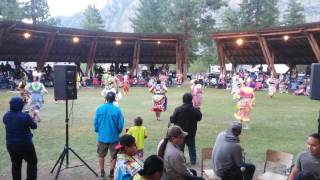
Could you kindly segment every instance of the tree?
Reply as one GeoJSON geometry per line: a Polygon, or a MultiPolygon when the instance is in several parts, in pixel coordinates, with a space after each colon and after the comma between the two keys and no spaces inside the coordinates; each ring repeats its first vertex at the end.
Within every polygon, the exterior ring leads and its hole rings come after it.
{"type": "Polygon", "coordinates": [[[61,24],[61,19],[59,18],[50,17],[47,22],[47,25],[54,26],[60,26],[61,24]]]}
{"type": "Polygon", "coordinates": [[[23,11],[20,7],[16,0],[1,0],[0,3],[0,20],[17,21],[21,21],[21,20],[23,16],[23,11]]]}
{"type": "Polygon", "coordinates": [[[47,21],[50,15],[49,12],[49,7],[47,1],[48,0],[31,0],[27,2],[26,1],[23,8],[25,12],[25,18],[27,18],[31,19],[33,24],[47,24],[47,21]]]}
{"type": "Polygon", "coordinates": [[[285,10],[284,17],[284,25],[292,25],[301,24],[305,22],[304,8],[301,3],[296,0],[290,0],[287,9],[285,10]]]}
{"type": "Polygon", "coordinates": [[[278,24],[279,11],[277,7],[278,0],[243,0],[241,4],[240,5],[240,10],[239,15],[241,24],[240,27],[242,29],[255,29],[264,28],[268,27],[275,26],[278,24]]]}
{"type": "Polygon", "coordinates": [[[82,26],[84,29],[91,30],[102,30],[104,27],[103,21],[98,9],[93,5],[88,5],[87,9],[84,12],[84,19],[82,21],[82,26]]]}
{"type": "Polygon", "coordinates": [[[224,12],[222,18],[222,29],[225,30],[240,30],[241,27],[239,13],[235,10],[234,10],[229,7],[224,12]]]}
{"type": "Polygon", "coordinates": [[[165,27],[163,26],[162,13],[162,7],[161,9],[162,4],[160,4],[164,1],[158,0],[141,0],[140,3],[139,7],[138,7],[136,16],[129,21],[131,21],[134,32],[143,33],[161,33],[165,32],[165,27]]]}
{"type": "Polygon", "coordinates": [[[202,52],[210,52],[206,50],[213,48],[212,47],[212,43],[208,36],[214,29],[215,20],[213,16],[214,16],[214,11],[225,5],[223,0],[177,0],[169,1],[171,0],[166,0],[163,7],[164,16],[163,17],[165,21],[164,22],[169,32],[179,32],[184,34],[184,42],[185,40],[184,49],[185,51],[183,55],[187,65],[189,64],[189,57],[191,62],[197,60],[198,55],[203,55],[202,52]]]}

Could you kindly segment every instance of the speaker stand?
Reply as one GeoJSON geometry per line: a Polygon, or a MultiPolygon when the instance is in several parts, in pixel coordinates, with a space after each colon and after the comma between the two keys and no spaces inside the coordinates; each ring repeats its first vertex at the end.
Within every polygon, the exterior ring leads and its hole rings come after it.
{"type": "Polygon", "coordinates": [[[320,110],[319,110],[318,123],[318,132],[320,135],[320,110]]]}
{"type": "MultiPolygon", "coordinates": [[[[65,169],[72,168],[74,167],[69,167],[69,151],[73,153],[89,170],[97,176],[99,175],[82,159],[70,146],[69,148],[69,127],[68,106],[68,99],[66,99],[66,114],[65,118],[66,132],[66,142],[63,150],[56,162],[54,166],[51,171],[51,173],[52,175],[57,165],[59,164],[59,166],[54,179],[57,180],[61,171],[62,164],[63,164],[65,158],[66,162],[65,169]]],[[[73,166],[76,167],[78,166],[73,166]]]]}

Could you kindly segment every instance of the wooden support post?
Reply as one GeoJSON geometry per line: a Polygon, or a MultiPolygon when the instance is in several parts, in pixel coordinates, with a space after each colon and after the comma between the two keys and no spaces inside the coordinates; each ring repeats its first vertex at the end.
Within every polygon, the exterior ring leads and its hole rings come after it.
{"type": "Polygon", "coordinates": [[[180,51],[181,53],[180,43],[178,39],[177,38],[176,45],[176,72],[178,73],[182,73],[181,70],[181,58],[180,51]]]}
{"type": "Polygon", "coordinates": [[[223,45],[220,40],[219,42],[218,40],[217,44],[218,48],[218,59],[220,67],[220,74],[223,74],[225,78],[226,73],[225,62],[225,55],[223,45]]]}
{"type": "Polygon", "coordinates": [[[310,46],[311,46],[314,53],[318,62],[319,64],[320,62],[320,49],[319,44],[318,44],[316,39],[314,35],[314,34],[307,32],[305,33],[309,42],[310,46]]]}
{"type": "Polygon", "coordinates": [[[41,72],[44,66],[44,65],[48,58],[49,53],[53,44],[56,33],[51,33],[53,34],[48,35],[43,49],[41,54],[40,58],[37,63],[37,71],[40,72],[41,72]]]}
{"type": "Polygon", "coordinates": [[[232,63],[232,74],[231,72],[232,75],[236,74],[237,63],[236,65],[236,63],[232,63]]]}
{"type": "Polygon", "coordinates": [[[265,59],[268,66],[271,70],[272,71],[272,75],[275,76],[276,74],[276,72],[274,66],[274,59],[273,59],[269,48],[266,40],[265,37],[263,37],[259,35],[257,35],[261,49],[263,53],[265,59]]]}
{"type": "Polygon", "coordinates": [[[134,49],[133,61],[132,65],[132,69],[131,71],[133,75],[134,73],[137,77],[138,71],[140,60],[140,47],[141,45],[140,40],[136,40],[135,42],[134,49]]]}
{"type": "Polygon", "coordinates": [[[88,54],[87,65],[85,73],[85,76],[88,76],[89,71],[91,71],[94,61],[95,57],[96,50],[98,41],[97,42],[97,37],[96,37],[92,40],[91,44],[90,49],[88,54]]]}
{"type": "Polygon", "coordinates": [[[137,55],[136,59],[136,63],[135,67],[136,77],[138,74],[140,61],[141,53],[140,54],[141,50],[141,43],[139,39],[138,43],[137,52],[136,56],[137,55]]]}
{"type": "Polygon", "coordinates": [[[2,28],[0,30],[0,47],[1,47],[5,37],[5,30],[6,29],[2,28]]]}

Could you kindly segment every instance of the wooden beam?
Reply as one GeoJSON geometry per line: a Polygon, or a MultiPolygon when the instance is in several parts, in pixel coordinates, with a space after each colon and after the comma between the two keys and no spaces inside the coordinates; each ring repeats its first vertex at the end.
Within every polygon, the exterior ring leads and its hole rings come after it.
{"type": "Polygon", "coordinates": [[[37,63],[37,71],[40,72],[41,72],[43,68],[46,61],[47,61],[48,57],[50,51],[55,38],[56,33],[53,33],[47,36],[45,44],[39,59],[37,63]]]}
{"type": "Polygon", "coordinates": [[[237,64],[233,62],[232,65],[232,73],[230,74],[234,75],[236,72],[237,64]]]}
{"type": "Polygon", "coordinates": [[[135,74],[136,67],[136,63],[138,54],[138,40],[135,40],[134,48],[133,57],[132,65],[131,72],[133,74],[135,74]]]}
{"type": "Polygon", "coordinates": [[[320,62],[320,51],[319,44],[318,44],[316,39],[313,33],[306,32],[305,35],[306,35],[310,45],[311,46],[314,53],[318,62],[319,64],[320,62]]]}
{"type": "Polygon", "coordinates": [[[88,76],[89,71],[91,70],[94,62],[96,50],[98,41],[97,42],[97,38],[94,38],[91,43],[90,49],[88,55],[87,63],[87,67],[85,72],[85,76],[88,76]]]}
{"type": "Polygon", "coordinates": [[[181,56],[180,52],[181,54],[181,49],[179,40],[177,38],[176,45],[176,72],[179,73],[177,72],[181,73],[181,56]]]}
{"type": "Polygon", "coordinates": [[[140,40],[138,40],[138,44],[136,56],[135,68],[136,76],[138,75],[139,66],[141,54],[141,44],[140,40]]]}
{"type": "Polygon", "coordinates": [[[220,41],[219,40],[217,44],[218,48],[218,57],[220,68],[220,73],[223,73],[224,75],[226,74],[225,63],[225,54],[222,42],[220,41]]]}
{"type": "Polygon", "coordinates": [[[0,48],[2,45],[3,41],[5,37],[5,30],[6,29],[2,28],[0,30],[0,48]]]}
{"type": "Polygon", "coordinates": [[[269,48],[266,40],[265,37],[263,37],[258,34],[257,37],[262,51],[266,62],[268,66],[272,71],[273,75],[275,75],[276,74],[274,66],[274,60],[272,58],[271,52],[269,48]]]}

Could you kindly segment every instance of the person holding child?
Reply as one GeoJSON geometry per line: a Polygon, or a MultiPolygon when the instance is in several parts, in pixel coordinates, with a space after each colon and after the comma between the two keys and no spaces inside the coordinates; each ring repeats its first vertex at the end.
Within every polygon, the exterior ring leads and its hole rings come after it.
{"type": "Polygon", "coordinates": [[[147,130],[143,125],[142,127],[143,121],[141,117],[138,117],[134,119],[134,126],[129,128],[127,134],[132,135],[135,139],[137,147],[137,155],[139,159],[143,159],[144,151],[144,141],[147,137],[147,130]]]}
{"type": "Polygon", "coordinates": [[[121,135],[119,142],[119,143],[116,147],[116,151],[113,158],[116,159],[116,163],[114,177],[115,180],[124,180],[141,179],[141,177],[138,173],[139,171],[143,169],[143,162],[140,160],[135,158],[134,156],[136,155],[137,151],[137,147],[135,142],[135,138],[130,135],[126,134],[122,136],[121,135]]]}

